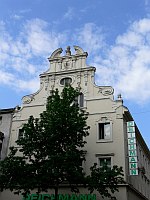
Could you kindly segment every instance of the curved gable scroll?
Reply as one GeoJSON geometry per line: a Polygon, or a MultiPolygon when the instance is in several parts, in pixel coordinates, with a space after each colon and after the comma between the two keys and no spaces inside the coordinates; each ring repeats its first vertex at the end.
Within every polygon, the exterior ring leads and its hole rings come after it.
{"type": "Polygon", "coordinates": [[[60,56],[63,51],[63,49],[61,48],[59,48],[55,50],[48,59],[50,60],[54,58],[60,57],[60,56]]]}
{"type": "Polygon", "coordinates": [[[83,54],[84,52],[82,48],[78,46],[75,46],[74,44],[74,49],[77,55],[78,54],[83,54]]]}

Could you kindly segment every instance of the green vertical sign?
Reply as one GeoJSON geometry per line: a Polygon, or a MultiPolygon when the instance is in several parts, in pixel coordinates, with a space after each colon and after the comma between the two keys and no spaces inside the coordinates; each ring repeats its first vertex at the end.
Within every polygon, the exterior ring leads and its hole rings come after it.
{"type": "Polygon", "coordinates": [[[128,143],[128,147],[129,163],[129,171],[130,175],[138,175],[138,168],[137,157],[136,142],[135,126],[135,125],[134,121],[131,121],[127,122],[127,129],[128,143]]]}

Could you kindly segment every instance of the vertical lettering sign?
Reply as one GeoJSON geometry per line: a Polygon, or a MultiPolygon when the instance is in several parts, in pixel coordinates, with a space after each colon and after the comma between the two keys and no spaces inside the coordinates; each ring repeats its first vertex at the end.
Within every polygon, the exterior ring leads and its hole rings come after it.
{"type": "Polygon", "coordinates": [[[135,129],[135,125],[134,121],[130,121],[128,122],[127,123],[127,128],[128,142],[128,146],[129,162],[129,171],[130,175],[138,175],[138,168],[137,157],[136,142],[135,129]]]}

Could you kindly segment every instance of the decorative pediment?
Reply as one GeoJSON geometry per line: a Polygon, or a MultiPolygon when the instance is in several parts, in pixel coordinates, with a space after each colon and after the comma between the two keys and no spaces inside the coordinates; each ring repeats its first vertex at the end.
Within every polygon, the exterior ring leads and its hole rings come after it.
{"type": "Polygon", "coordinates": [[[75,54],[73,55],[71,51],[71,47],[69,46],[68,46],[65,51],[65,55],[61,55],[63,51],[63,49],[62,48],[58,48],[58,49],[54,51],[48,59],[50,63],[50,69],[46,72],[56,72],[70,70],[80,68],[85,68],[86,66],[86,57],[88,56],[87,52],[84,52],[82,48],[78,46],[74,46],[74,48],[75,54]]]}

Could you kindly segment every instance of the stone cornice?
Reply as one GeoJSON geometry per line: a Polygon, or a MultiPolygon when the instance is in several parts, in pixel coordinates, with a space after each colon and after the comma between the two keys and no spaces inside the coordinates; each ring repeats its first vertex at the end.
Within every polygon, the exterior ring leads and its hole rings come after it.
{"type": "Polygon", "coordinates": [[[87,67],[87,68],[73,69],[65,71],[51,72],[46,72],[42,74],[40,74],[40,78],[46,77],[47,76],[58,75],[62,75],[74,73],[81,72],[90,71],[94,71],[95,73],[96,69],[95,67],[87,67]]]}

